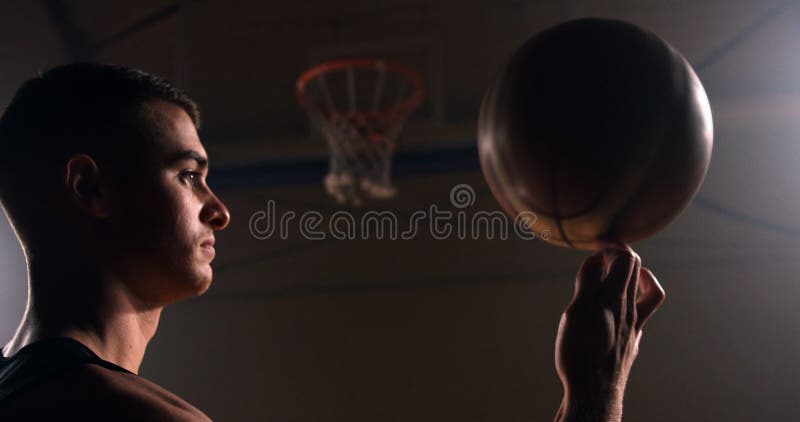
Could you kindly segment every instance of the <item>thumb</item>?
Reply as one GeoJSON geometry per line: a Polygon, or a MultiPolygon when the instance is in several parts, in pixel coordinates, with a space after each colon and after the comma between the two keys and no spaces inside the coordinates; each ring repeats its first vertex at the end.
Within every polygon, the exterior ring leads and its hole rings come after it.
{"type": "Polygon", "coordinates": [[[636,303],[637,313],[638,319],[636,323],[636,329],[641,330],[644,325],[652,315],[661,305],[665,299],[665,292],[663,288],[649,269],[642,267],[640,271],[640,276],[639,283],[642,292],[636,303]]]}

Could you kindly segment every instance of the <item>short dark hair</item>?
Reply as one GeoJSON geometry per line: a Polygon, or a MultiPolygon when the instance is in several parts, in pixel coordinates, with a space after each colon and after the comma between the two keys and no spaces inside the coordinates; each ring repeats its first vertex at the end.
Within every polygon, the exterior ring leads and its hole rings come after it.
{"type": "Polygon", "coordinates": [[[120,142],[130,141],[138,142],[142,136],[153,132],[153,122],[141,110],[148,108],[149,102],[161,100],[182,107],[199,130],[200,122],[198,107],[187,95],[164,78],[136,69],[121,66],[88,62],[81,62],[56,67],[28,80],[21,86],[0,118],[0,199],[8,212],[14,195],[20,190],[30,190],[33,186],[24,185],[38,173],[56,169],[74,154],[84,153],[95,156],[119,147],[120,142]]]}
{"type": "Polygon", "coordinates": [[[53,68],[25,82],[17,92],[0,119],[0,161],[2,165],[18,163],[20,159],[19,154],[33,149],[41,159],[41,154],[86,152],[101,146],[96,144],[103,141],[96,136],[103,130],[130,123],[130,111],[148,100],[163,100],[174,104],[184,109],[198,128],[200,123],[198,107],[188,96],[164,78],[135,69],[121,66],[87,62],[81,62],[53,68]]]}

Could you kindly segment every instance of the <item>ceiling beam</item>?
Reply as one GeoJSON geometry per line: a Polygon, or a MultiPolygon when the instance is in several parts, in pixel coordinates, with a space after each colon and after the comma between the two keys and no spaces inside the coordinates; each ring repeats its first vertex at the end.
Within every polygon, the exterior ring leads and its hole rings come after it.
{"type": "Polygon", "coordinates": [[[77,25],[71,9],[64,0],[42,0],[41,3],[51,21],[52,21],[59,33],[72,61],[90,60],[93,55],[88,36],[84,30],[77,25]]]}
{"type": "Polygon", "coordinates": [[[140,19],[129,26],[109,36],[93,45],[93,50],[96,52],[109,47],[123,40],[128,37],[145,29],[179,12],[181,8],[181,2],[176,2],[140,19]]]}

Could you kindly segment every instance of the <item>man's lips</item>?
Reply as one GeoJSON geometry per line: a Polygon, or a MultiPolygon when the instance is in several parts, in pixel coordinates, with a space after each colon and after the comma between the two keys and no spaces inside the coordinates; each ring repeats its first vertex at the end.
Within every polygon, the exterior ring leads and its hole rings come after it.
{"type": "Polygon", "coordinates": [[[215,244],[215,240],[216,239],[212,238],[202,242],[200,245],[203,250],[213,256],[215,255],[215,250],[214,246],[215,244]]]}

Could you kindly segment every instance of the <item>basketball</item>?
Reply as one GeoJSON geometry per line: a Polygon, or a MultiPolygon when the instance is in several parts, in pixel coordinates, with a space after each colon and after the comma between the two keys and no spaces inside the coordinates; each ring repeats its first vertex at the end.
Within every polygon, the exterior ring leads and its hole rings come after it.
{"type": "Polygon", "coordinates": [[[687,206],[700,187],[709,166],[713,140],[711,111],[705,91],[695,72],[681,54],[657,35],[626,22],[601,19],[581,19],[557,25],[534,36],[515,52],[494,80],[483,98],[478,125],[478,147],[483,174],[495,198],[512,218],[533,213],[535,217],[525,219],[528,228],[549,242],[560,246],[592,250],[611,242],[631,243],[648,237],[666,226],[687,206]]]}

